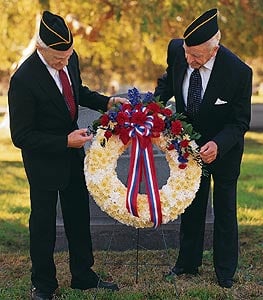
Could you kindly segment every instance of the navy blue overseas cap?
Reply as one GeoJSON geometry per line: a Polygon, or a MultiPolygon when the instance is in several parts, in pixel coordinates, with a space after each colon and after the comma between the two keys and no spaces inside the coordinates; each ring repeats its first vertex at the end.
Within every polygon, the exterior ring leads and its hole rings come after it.
{"type": "Polygon", "coordinates": [[[217,18],[218,12],[216,8],[214,8],[207,11],[197,18],[189,25],[185,31],[183,36],[185,41],[186,46],[194,46],[199,45],[207,41],[212,37],[218,32],[218,27],[217,18]]]}
{"type": "Polygon", "coordinates": [[[51,48],[56,50],[65,51],[69,49],[72,45],[73,43],[73,39],[72,34],[70,30],[66,24],[63,18],[48,11],[44,11],[42,17],[40,24],[39,35],[42,40],[45,44],[51,48]]]}

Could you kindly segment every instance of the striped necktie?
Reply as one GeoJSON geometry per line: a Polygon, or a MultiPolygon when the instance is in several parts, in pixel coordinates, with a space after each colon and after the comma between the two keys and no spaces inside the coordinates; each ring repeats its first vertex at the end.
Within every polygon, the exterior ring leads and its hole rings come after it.
{"type": "Polygon", "coordinates": [[[187,103],[187,113],[190,118],[190,119],[195,120],[197,113],[198,113],[201,102],[202,79],[200,74],[199,69],[194,69],[190,76],[188,92],[187,103]]]}
{"type": "Polygon", "coordinates": [[[59,76],[61,81],[62,87],[62,92],[69,111],[71,116],[72,121],[75,117],[76,113],[76,106],[72,90],[68,77],[65,71],[62,69],[63,70],[59,70],[59,76]]]}

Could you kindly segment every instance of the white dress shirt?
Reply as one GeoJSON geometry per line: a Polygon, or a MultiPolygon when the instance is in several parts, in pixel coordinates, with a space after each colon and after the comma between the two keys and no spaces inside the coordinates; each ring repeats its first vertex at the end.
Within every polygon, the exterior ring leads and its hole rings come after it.
{"type": "MultiPolygon", "coordinates": [[[[62,85],[60,79],[58,70],[55,69],[48,65],[41,53],[37,50],[37,54],[38,54],[41,60],[45,65],[50,74],[54,80],[62,95],[62,85]]],[[[66,73],[68,77],[70,84],[72,86],[69,74],[66,65],[63,69],[66,73]]]]}
{"type": "MultiPolygon", "coordinates": [[[[202,87],[201,96],[203,99],[203,96],[205,92],[211,73],[215,61],[215,57],[212,57],[207,63],[202,66],[199,70],[201,76],[202,82],[202,87]]],[[[189,66],[188,66],[183,82],[182,90],[185,106],[187,106],[187,101],[188,91],[190,76],[194,69],[189,66]]]]}

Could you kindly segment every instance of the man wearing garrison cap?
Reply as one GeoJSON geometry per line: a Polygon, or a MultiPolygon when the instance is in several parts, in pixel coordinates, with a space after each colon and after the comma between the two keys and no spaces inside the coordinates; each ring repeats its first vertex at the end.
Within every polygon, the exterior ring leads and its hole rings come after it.
{"type": "Polygon", "coordinates": [[[90,233],[90,222],[88,197],[83,170],[84,149],[83,145],[92,138],[85,128],[79,129],[77,124],[78,114],[78,105],[93,109],[106,111],[115,102],[127,102],[124,98],[111,98],[98,93],[82,85],[79,67],[78,57],[73,48],[73,37],[63,18],[45,10],[41,19],[39,35],[34,53],[26,60],[12,76],[8,94],[11,134],[14,145],[21,148],[24,165],[30,187],[31,212],[29,224],[30,234],[30,253],[32,264],[31,282],[32,280],[31,299],[52,299],[58,284],[53,256],[56,234],[56,211],[57,199],[59,194],[65,229],[69,247],[69,260],[71,276],[71,288],[83,290],[96,287],[114,290],[118,289],[117,284],[101,281],[97,274],[91,269],[94,263],[90,233]]]}
{"type": "Polygon", "coordinates": [[[218,13],[217,9],[212,9],[204,13],[190,24],[185,31],[182,39],[174,39],[169,42],[167,54],[167,71],[159,80],[155,92],[165,103],[174,96],[177,112],[185,114],[195,130],[201,133],[201,137],[198,141],[200,148],[200,155],[203,161],[205,169],[209,172],[209,176],[202,176],[200,186],[195,198],[191,204],[182,215],[180,229],[180,248],[177,260],[169,275],[198,274],[202,261],[206,211],[211,179],[213,177],[213,190],[212,194],[214,215],[213,258],[215,271],[219,286],[231,289],[238,260],[238,233],[236,207],[236,193],[244,142],[244,134],[249,128],[251,109],[252,70],[234,54],[229,50],[219,43],[221,36],[218,28],[217,17],[218,13]]]}

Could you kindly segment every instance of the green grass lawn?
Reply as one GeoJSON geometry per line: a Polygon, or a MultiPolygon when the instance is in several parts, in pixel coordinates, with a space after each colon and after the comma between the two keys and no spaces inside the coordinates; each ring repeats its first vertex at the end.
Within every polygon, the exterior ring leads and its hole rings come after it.
{"type": "MultiPolygon", "coordinates": [[[[168,263],[165,251],[139,250],[139,261],[148,264],[139,265],[138,283],[135,279],[136,270],[134,266],[136,251],[111,252],[95,251],[95,262],[94,269],[107,279],[112,279],[118,283],[121,288],[119,292],[113,293],[93,290],[84,292],[74,291],[69,288],[70,274],[68,267],[68,256],[66,252],[60,252],[55,255],[61,295],[56,299],[78,300],[87,299],[116,300],[120,299],[129,300],[153,300],[162,299],[166,300],[179,299],[223,300],[228,299],[248,300],[253,299],[263,299],[263,272],[262,268],[263,246],[263,179],[262,175],[263,167],[263,133],[249,132],[246,136],[246,145],[238,188],[238,214],[240,233],[240,255],[239,266],[235,278],[235,283],[232,289],[222,289],[216,283],[212,260],[212,251],[208,250],[204,252],[203,266],[200,270],[200,276],[195,277],[187,276],[181,276],[174,282],[170,282],[163,279],[163,275],[168,269],[168,263]],[[176,297],[176,286],[179,297],[176,297]]],[[[13,146],[10,140],[8,129],[0,129],[0,258],[0,300],[28,299],[28,293],[30,282],[30,262],[28,250],[29,243],[28,236],[29,196],[28,187],[21,159],[20,151],[13,146]]],[[[177,254],[177,249],[169,249],[169,255],[173,263],[177,254]]]]}

